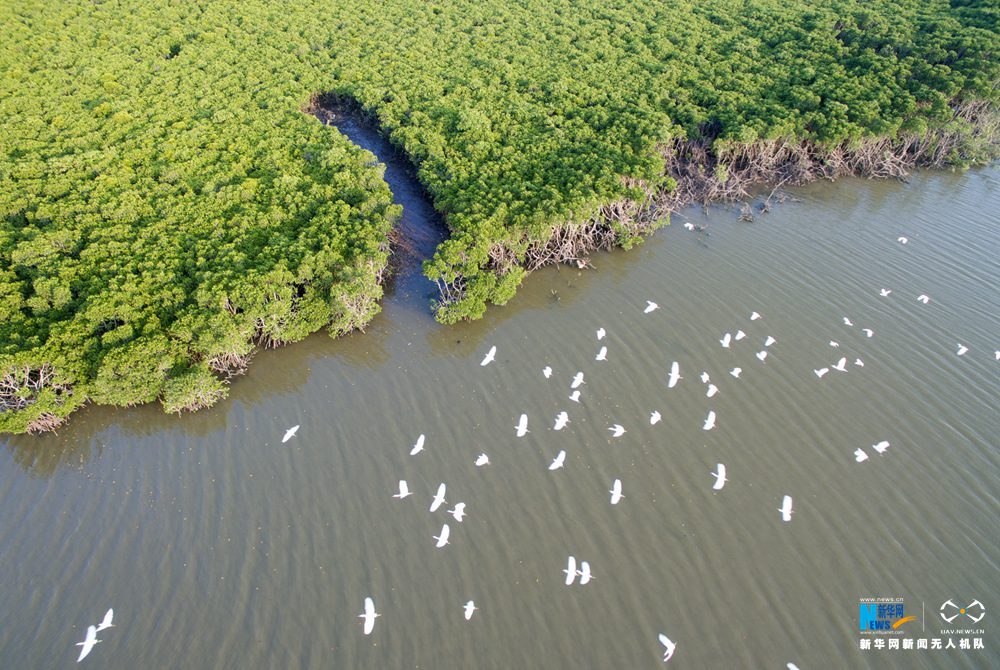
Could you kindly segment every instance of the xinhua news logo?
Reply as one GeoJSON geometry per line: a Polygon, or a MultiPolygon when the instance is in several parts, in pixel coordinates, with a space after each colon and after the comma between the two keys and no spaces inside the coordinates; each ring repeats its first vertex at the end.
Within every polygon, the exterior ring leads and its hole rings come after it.
{"type": "Polygon", "coordinates": [[[867,633],[883,633],[895,631],[909,621],[916,620],[915,616],[906,616],[904,601],[900,599],[863,599],[859,604],[859,631],[867,633]]]}

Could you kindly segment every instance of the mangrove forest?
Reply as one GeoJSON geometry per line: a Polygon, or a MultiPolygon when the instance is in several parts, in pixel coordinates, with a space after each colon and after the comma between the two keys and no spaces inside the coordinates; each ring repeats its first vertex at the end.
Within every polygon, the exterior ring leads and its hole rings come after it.
{"type": "Polygon", "coordinates": [[[756,185],[790,185],[847,175],[900,178],[916,167],[964,167],[996,159],[1000,142],[1000,8],[995,0],[840,0],[818,3],[801,0],[438,0],[319,0],[212,2],[201,0],[6,0],[0,8],[0,432],[52,431],[85,402],[122,406],[159,401],[168,412],[200,409],[225,398],[231,377],[245,370],[255,349],[293,342],[324,328],[334,337],[365,326],[379,310],[398,214],[378,161],[314,115],[323,106],[345,105],[368,117],[407,157],[449,232],[423,270],[440,290],[430,309],[443,324],[474,318],[510,299],[529,271],[551,262],[584,262],[593,249],[631,247],[686,204],[745,199],[756,185]]]}

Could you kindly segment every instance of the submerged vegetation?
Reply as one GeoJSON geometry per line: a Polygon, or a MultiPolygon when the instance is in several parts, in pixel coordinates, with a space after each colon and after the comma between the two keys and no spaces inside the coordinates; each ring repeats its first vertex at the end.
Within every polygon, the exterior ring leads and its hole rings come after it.
{"type": "Polygon", "coordinates": [[[160,400],[168,411],[198,409],[225,397],[228,377],[244,369],[254,348],[294,341],[325,327],[334,335],[362,327],[377,311],[397,209],[372,157],[304,112],[321,93],[354,102],[407,154],[451,233],[424,270],[442,288],[436,314],[443,323],[481,316],[487,304],[507,302],[527,272],[543,263],[578,260],[591,248],[633,245],[683,202],[742,197],[751,182],[793,183],[847,173],[896,177],[915,165],[966,165],[991,159],[997,153],[998,8],[990,1],[804,2],[710,0],[651,3],[632,0],[493,1],[247,0],[241,3],[13,0],[0,5],[0,411],[0,431],[50,430],[86,401],[122,406],[160,400]]]}

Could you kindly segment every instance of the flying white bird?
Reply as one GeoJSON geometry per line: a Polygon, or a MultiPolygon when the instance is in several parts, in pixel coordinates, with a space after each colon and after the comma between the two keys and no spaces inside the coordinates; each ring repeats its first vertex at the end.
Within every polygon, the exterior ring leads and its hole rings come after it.
{"type": "Polygon", "coordinates": [[[865,335],[869,338],[873,337],[874,331],[870,328],[863,328],[862,331],[865,335]]]}
{"type": "Polygon", "coordinates": [[[607,347],[603,345],[595,357],[595,361],[607,361],[607,347]]]}
{"type": "Polygon", "coordinates": [[[768,347],[775,343],[776,339],[772,336],[768,336],[765,340],[764,343],[764,347],[768,347]]]}
{"type": "Polygon", "coordinates": [[[716,413],[712,410],[710,410],[704,422],[703,430],[707,431],[712,429],[715,427],[716,417],[716,413]]]}
{"type": "Polygon", "coordinates": [[[571,401],[579,403],[580,399],[581,393],[579,389],[572,392],[568,397],[571,401]]]}
{"type": "Polygon", "coordinates": [[[856,461],[860,463],[868,459],[869,457],[867,453],[861,448],[857,448],[854,453],[856,461]]]}
{"type": "Polygon", "coordinates": [[[762,318],[760,314],[755,311],[750,315],[750,320],[753,321],[757,320],[761,318],[762,318]]]}
{"type": "Polygon", "coordinates": [[[890,447],[890,443],[883,440],[876,444],[871,447],[880,454],[884,454],[886,450],[890,447]]]}
{"type": "Polygon", "coordinates": [[[901,236],[897,238],[898,243],[904,244],[904,245],[908,243],[908,238],[904,236],[901,236]]]}
{"type": "Polygon", "coordinates": [[[516,429],[516,437],[522,437],[529,432],[530,432],[527,427],[528,418],[526,413],[522,413],[519,418],[519,420],[515,427],[516,429]]]}
{"type": "Polygon", "coordinates": [[[650,420],[650,425],[655,425],[661,421],[661,415],[659,411],[651,411],[650,420]]]}
{"type": "Polygon", "coordinates": [[[76,644],[76,646],[82,646],[77,662],[82,661],[90,652],[95,644],[96,644],[102,641],[96,638],[96,626],[90,625],[87,630],[86,636],[84,641],[76,644]]]}
{"type": "Polygon", "coordinates": [[[432,539],[435,539],[437,541],[435,547],[437,548],[441,548],[447,545],[450,534],[450,526],[446,523],[444,523],[439,536],[432,536],[432,539]]]}
{"type": "Polygon", "coordinates": [[[497,349],[495,345],[490,348],[490,349],[486,355],[482,360],[480,364],[481,366],[485,366],[494,361],[497,349]]]}
{"type": "Polygon", "coordinates": [[[291,438],[295,436],[300,426],[296,425],[287,430],[284,435],[282,439],[282,443],[288,442],[291,438]]]}
{"type": "Polygon", "coordinates": [[[567,568],[563,570],[566,576],[564,582],[566,586],[572,585],[575,580],[577,575],[576,560],[574,556],[569,556],[568,559],[567,568]]]}
{"type": "Polygon", "coordinates": [[[417,454],[424,450],[425,434],[420,434],[412,448],[409,454],[412,456],[417,454]]]}
{"type": "Polygon", "coordinates": [[[469,600],[464,606],[464,617],[466,621],[470,620],[473,615],[474,611],[478,609],[475,605],[473,600],[469,600]]]}
{"type": "Polygon", "coordinates": [[[114,614],[114,609],[109,609],[106,613],[101,623],[96,627],[96,633],[106,629],[115,626],[112,622],[114,614]]]}
{"type": "Polygon", "coordinates": [[[922,294],[918,296],[917,300],[921,302],[926,305],[929,301],[930,299],[926,294],[922,294]]]}
{"type": "Polygon", "coordinates": [[[880,290],[880,296],[883,297],[887,297],[891,294],[892,290],[883,288],[881,289],[880,290]]]}
{"type": "Polygon", "coordinates": [[[732,335],[727,332],[720,341],[723,348],[729,348],[732,340],[732,335]]]}
{"type": "Polygon", "coordinates": [[[815,375],[819,378],[821,378],[826,374],[829,372],[829,368],[824,367],[822,368],[813,370],[815,375]]]}
{"type": "Polygon", "coordinates": [[[560,411],[557,415],[555,419],[554,426],[554,430],[558,431],[563,429],[569,422],[568,415],[565,411],[560,411]]]}
{"type": "Polygon", "coordinates": [[[606,335],[606,330],[602,327],[597,329],[596,333],[598,341],[602,340],[606,335]]]}
{"type": "Polygon", "coordinates": [[[622,493],[622,485],[620,479],[615,479],[613,483],[612,488],[609,492],[611,494],[610,501],[611,505],[617,505],[624,496],[622,493]]]}
{"type": "Polygon", "coordinates": [[[392,497],[401,500],[413,494],[409,489],[406,480],[399,480],[399,492],[393,495],[392,497]]]}
{"type": "Polygon", "coordinates": [[[585,384],[584,377],[584,372],[577,372],[574,377],[571,383],[571,389],[577,389],[580,385],[585,384]]]}
{"type": "Polygon", "coordinates": [[[549,466],[548,469],[552,471],[559,469],[563,467],[566,455],[565,450],[560,450],[557,455],[549,466]]]}
{"type": "Polygon", "coordinates": [[[547,379],[551,377],[553,372],[551,366],[547,366],[542,369],[543,376],[547,379]]]}
{"type": "Polygon", "coordinates": [[[1000,350],[996,350],[995,353],[995,360],[1000,361],[1000,350]]]}
{"type": "Polygon", "coordinates": [[[859,367],[864,367],[864,363],[861,358],[856,358],[853,364],[859,367]]]}
{"type": "Polygon", "coordinates": [[[793,513],[793,502],[791,496],[785,495],[782,502],[782,507],[778,509],[782,515],[782,520],[786,522],[790,521],[793,513]]]}
{"type": "Polygon", "coordinates": [[[734,341],[739,341],[745,338],[746,338],[746,334],[743,330],[738,330],[734,337],[734,341]]]}
{"type": "Polygon", "coordinates": [[[665,662],[669,661],[672,656],[674,655],[677,645],[664,634],[660,633],[658,637],[660,642],[665,648],[663,660],[665,662]]]}
{"type": "Polygon", "coordinates": [[[612,432],[612,437],[616,438],[622,436],[626,431],[622,425],[618,424],[614,424],[607,429],[612,432]]]}
{"type": "Polygon", "coordinates": [[[852,321],[847,317],[843,317],[843,321],[844,325],[851,327],[854,325],[852,321]]]}
{"type": "Polygon", "coordinates": [[[837,348],[840,346],[838,342],[832,340],[829,342],[829,346],[834,347],[832,348],[837,348]]]}
{"type": "Polygon", "coordinates": [[[846,357],[841,357],[835,365],[832,366],[832,369],[843,372],[846,372],[846,364],[847,360],[846,357]]]}
{"type": "Polygon", "coordinates": [[[760,351],[755,354],[758,359],[762,362],[765,362],[768,355],[768,352],[765,350],[761,350],[763,351],[760,351]]]}
{"type": "Polygon", "coordinates": [[[358,618],[363,619],[363,631],[365,635],[371,634],[373,630],[376,618],[380,616],[375,610],[373,599],[370,597],[366,597],[364,603],[364,611],[358,618]]]}
{"type": "Polygon", "coordinates": [[[677,361],[674,361],[671,365],[671,369],[668,378],[668,388],[674,388],[679,380],[684,378],[679,375],[679,365],[677,361]]]}
{"type": "Polygon", "coordinates": [[[793,663],[790,662],[786,664],[786,670],[799,670],[799,668],[793,663]]]}
{"type": "Polygon", "coordinates": [[[466,503],[462,502],[456,504],[454,509],[446,511],[447,513],[452,515],[454,519],[460,523],[462,522],[465,516],[467,516],[465,511],[466,503]]]}
{"type": "Polygon", "coordinates": [[[429,509],[430,512],[435,512],[443,503],[447,502],[445,498],[446,492],[446,487],[445,483],[441,483],[438,488],[431,505],[429,509]]]}
{"type": "Polygon", "coordinates": [[[581,561],[581,570],[577,573],[580,577],[579,585],[586,585],[593,577],[589,563],[590,562],[585,561],[581,561]]]}
{"type": "Polygon", "coordinates": [[[730,372],[731,375],[735,378],[739,378],[743,370],[739,367],[734,367],[730,372]]]}
{"type": "Polygon", "coordinates": [[[714,476],[716,480],[713,486],[713,490],[721,490],[727,481],[726,474],[726,467],[723,463],[718,463],[716,472],[709,473],[714,476]]]}
{"type": "Polygon", "coordinates": [[[483,453],[476,458],[475,464],[477,467],[481,467],[490,464],[490,460],[487,454],[483,453]]]}
{"type": "Polygon", "coordinates": [[[957,355],[961,356],[968,352],[968,348],[960,343],[959,342],[957,351],[957,355]]]}
{"type": "Polygon", "coordinates": [[[713,384],[709,384],[706,393],[706,397],[711,398],[718,393],[718,388],[713,384]]]}
{"type": "Polygon", "coordinates": [[[648,301],[644,310],[644,314],[648,314],[659,308],[658,304],[652,301],[648,301]]]}
{"type": "Polygon", "coordinates": [[[703,371],[700,376],[702,383],[707,384],[710,382],[710,378],[709,374],[705,371],[703,371]]]}

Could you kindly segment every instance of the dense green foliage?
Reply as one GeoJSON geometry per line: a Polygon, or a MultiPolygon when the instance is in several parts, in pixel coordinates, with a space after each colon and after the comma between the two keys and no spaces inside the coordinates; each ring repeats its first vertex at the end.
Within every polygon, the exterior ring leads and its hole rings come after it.
{"type": "Polygon", "coordinates": [[[5,411],[0,411],[0,430],[24,431],[41,417],[62,417],[83,401],[129,404],[161,399],[169,410],[203,406],[226,393],[217,374],[260,342],[290,342],[326,326],[335,334],[363,324],[376,312],[388,232],[397,213],[372,158],[302,111],[316,93],[335,92],[357,100],[409,155],[453,234],[426,268],[433,279],[464,284],[465,297],[438,314],[445,321],[480,315],[487,303],[508,300],[523,273],[498,276],[487,269],[490,248],[499,243],[521,249],[559,224],[590,217],[599,205],[630,196],[622,177],[662,180],[656,144],[674,136],[709,134],[723,142],[790,137],[833,143],[919,130],[951,121],[950,102],[962,98],[996,99],[999,12],[995,2],[902,0],[894,2],[767,0],[648,3],[639,0],[507,1],[246,0],[239,3],[11,0],[0,4],[0,371],[5,411]]]}

